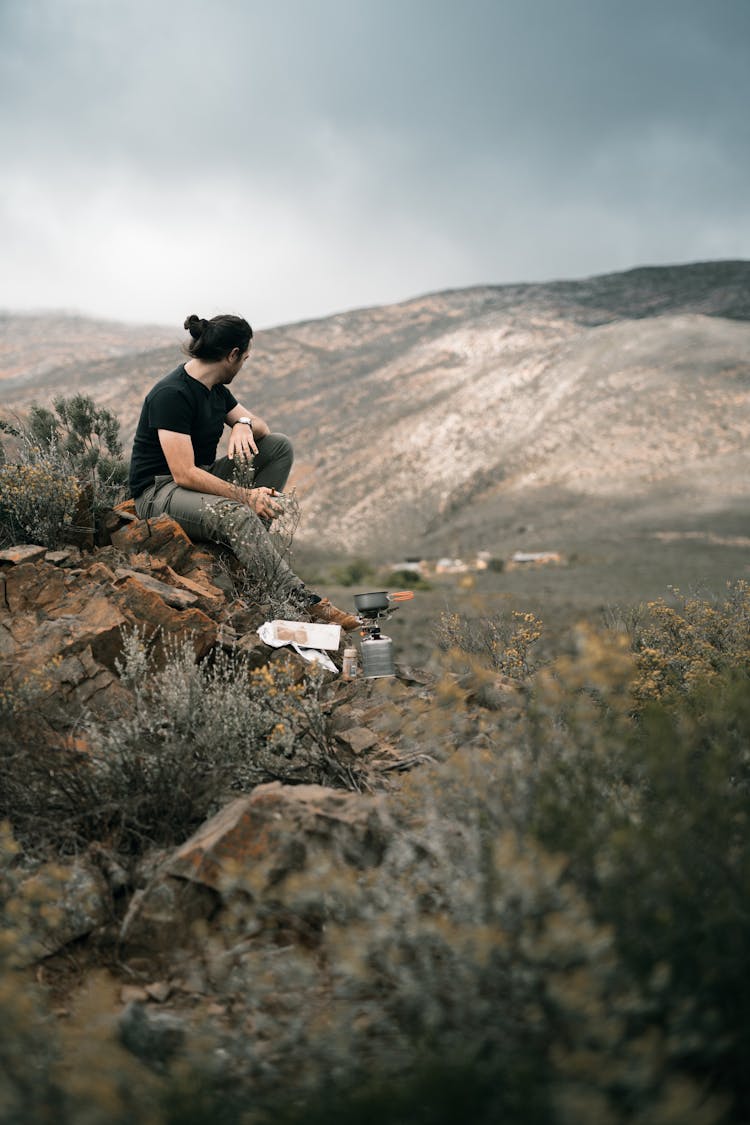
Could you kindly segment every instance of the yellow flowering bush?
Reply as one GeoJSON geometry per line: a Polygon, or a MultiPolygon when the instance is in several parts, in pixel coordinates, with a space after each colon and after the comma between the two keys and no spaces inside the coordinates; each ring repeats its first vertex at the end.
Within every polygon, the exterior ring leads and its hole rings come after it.
{"type": "Polygon", "coordinates": [[[73,523],[81,494],[80,484],[69,472],[66,464],[50,456],[40,456],[35,463],[8,463],[0,465],[0,536],[7,543],[29,542],[56,548],[63,542],[73,523]]]}
{"type": "Polygon", "coordinates": [[[513,611],[508,619],[505,615],[483,616],[471,618],[448,612],[441,614],[436,632],[436,637],[439,648],[444,651],[456,650],[479,657],[495,670],[516,679],[525,679],[533,669],[530,660],[531,650],[542,636],[543,622],[532,613],[513,611]]]}
{"type": "Polygon", "coordinates": [[[673,605],[662,598],[648,603],[632,624],[631,633],[637,671],[633,687],[634,697],[639,704],[675,693],[688,692],[697,684],[712,680],[721,672],[729,669],[750,671],[750,587],[746,581],[738,580],[728,585],[726,594],[722,598],[682,594],[677,588],[672,591],[673,605]]]}

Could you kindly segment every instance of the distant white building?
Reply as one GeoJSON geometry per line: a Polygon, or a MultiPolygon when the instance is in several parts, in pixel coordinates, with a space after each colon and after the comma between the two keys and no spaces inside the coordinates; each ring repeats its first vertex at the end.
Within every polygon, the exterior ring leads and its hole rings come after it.
{"type": "Polygon", "coordinates": [[[510,565],[537,565],[560,564],[563,562],[563,556],[558,552],[525,552],[517,551],[511,556],[510,565]]]}
{"type": "Polygon", "coordinates": [[[462,573],[466,573],[469,569],[468,565],[460,558],[451,558],[445,557],[440,559],[436,562],[435,569],[436,574],[462,573]]]}

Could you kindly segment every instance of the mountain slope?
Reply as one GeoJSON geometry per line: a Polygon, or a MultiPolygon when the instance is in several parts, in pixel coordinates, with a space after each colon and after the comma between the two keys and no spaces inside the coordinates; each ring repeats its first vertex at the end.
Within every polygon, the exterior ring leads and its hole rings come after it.
{"type": "MultiPolygon", "coordinates": [[[[395,306],[359,310],[257,333],[253,355],[234,390],[242,402],[294,437],[297,453],[294,479],[304,505],[300,539],[320,541],[332,548],[388,555],[400,550],[501,549],[512,525],[533,523],[559,538],[567,520],[572,541],[584,532],[587,512],[615,527],[624,519],[675,519],[748,502],[750,402],[750,262],[721,262],[637,270],[574,282],[475,288],[429,295],[395,306]]],[[[38,366],[6,373],[0,384],[6,409],[79,388],[117,412],[129,439],[146,389],[182,359],[168,332],[152,331],[161,347],[137,345],[129,354],[105,353],[47,368],[38,366]]],[[[1,325],[12,334],[12,318],[1,325]]]]}

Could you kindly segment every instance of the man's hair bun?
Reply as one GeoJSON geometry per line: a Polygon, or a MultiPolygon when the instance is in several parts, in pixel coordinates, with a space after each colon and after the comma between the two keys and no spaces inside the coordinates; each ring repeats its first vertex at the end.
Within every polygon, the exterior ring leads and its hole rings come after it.
{"type": "Polygon", "coordinates": [[[186,319],[184,323],[184,328],[189,332],[193,339],[199,339],[203,334],[207,326],[207,321],[203,318],[198,317],[196,314],[191,314],[186,319]]]}
{"type": "Polygon", "coordinates": [[[184,328],[190,333],[191,341],[185,345],[184,351],[191,356],[209,362],[215,362],[225,358],[236,348],[243,354],[248,350],[253,334],[250,324],[243,318],[230,314],[223,314],[207,320],[191,313],[184,322],[184,328]]]}

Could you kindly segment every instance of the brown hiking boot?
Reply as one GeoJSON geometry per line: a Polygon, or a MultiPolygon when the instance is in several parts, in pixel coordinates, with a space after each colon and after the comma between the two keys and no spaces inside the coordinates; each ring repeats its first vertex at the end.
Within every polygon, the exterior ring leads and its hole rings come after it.
{"type": "Polygon", "coordinates": [[[330,603],[329,599],[325,598],[308,606],[307,612],[314,622],[340,625],[345,632],[350,632],[360,627],[360,620],[357,616],[337,608],[330,603]]]}

